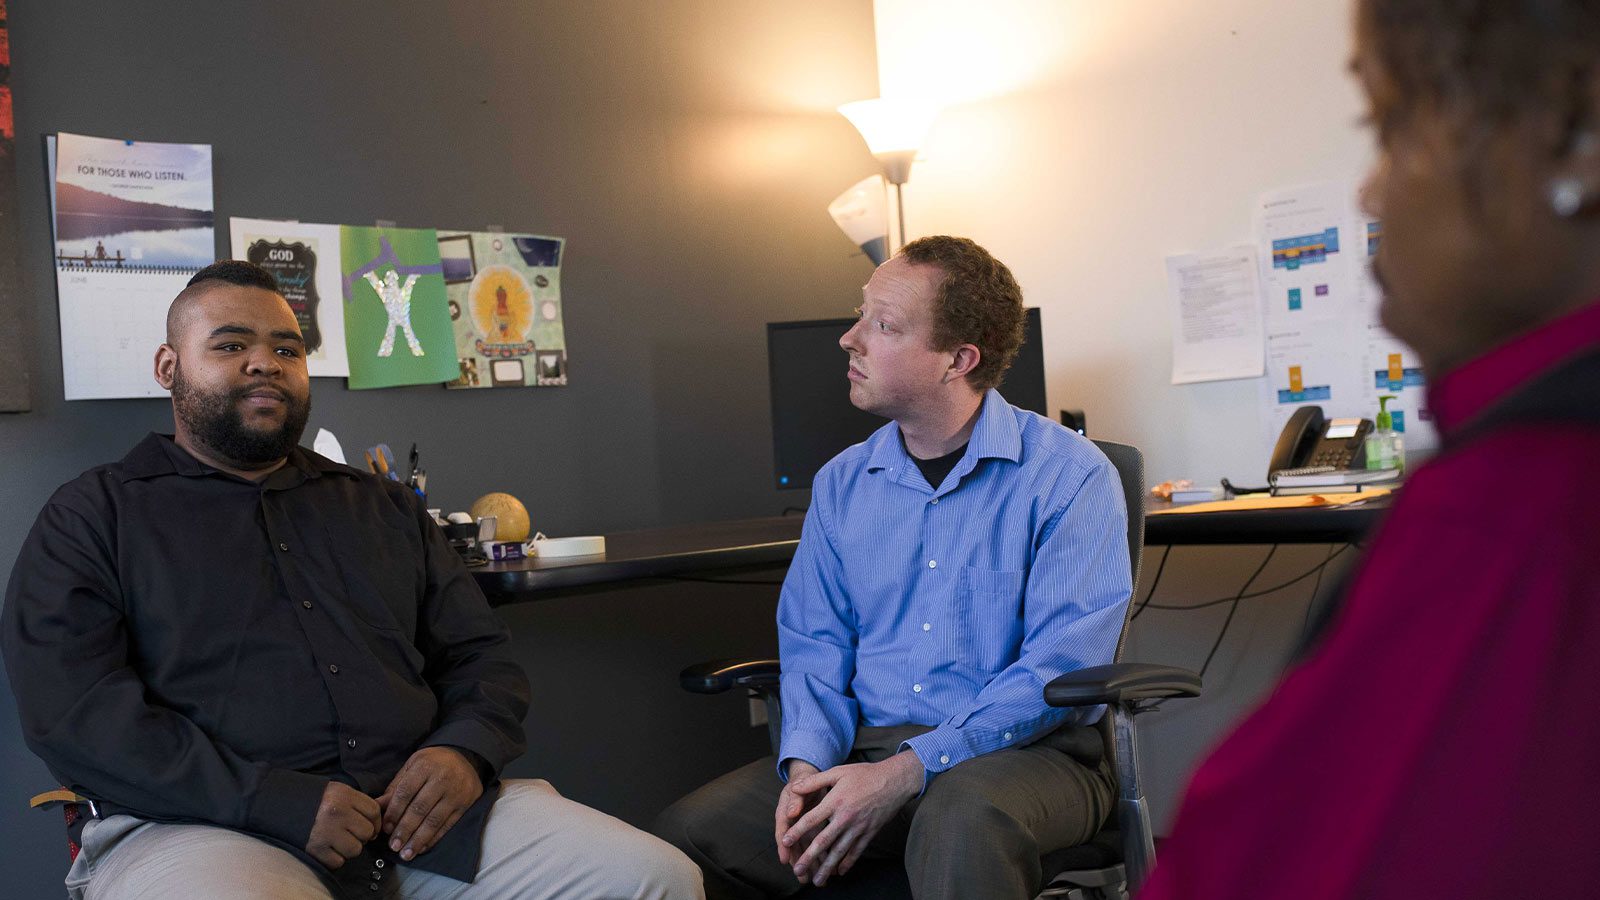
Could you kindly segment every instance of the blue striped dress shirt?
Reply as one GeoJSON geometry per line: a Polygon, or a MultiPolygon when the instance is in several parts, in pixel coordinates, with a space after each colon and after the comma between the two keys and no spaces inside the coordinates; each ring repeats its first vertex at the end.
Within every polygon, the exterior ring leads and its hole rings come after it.
{"type": "Polygon", "coordinates": [[[780,594],[778,613],[783,721],[779,760],[802,759],[824,771],[846,759],[859,726],[930,725],[935,728],[908,741],[930,777],[980,754],[1029,743],[1070,719],[1092,723],[1099,709],[1059,710],[1043,703],[1042,686],[1064,672],[1111,662],[1131,591],[1124,500],[1116,470],[1091,441],[1036,414],[1018,409],[989,390],[965,454],[940,486],[930,486],[905,448],[894,421],[830,461],[818,473],[798,549],[780,594]]]}

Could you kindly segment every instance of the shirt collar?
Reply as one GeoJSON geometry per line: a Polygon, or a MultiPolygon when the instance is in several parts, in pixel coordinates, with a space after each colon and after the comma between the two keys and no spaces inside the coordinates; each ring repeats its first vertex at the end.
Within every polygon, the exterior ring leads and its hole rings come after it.
{"type": "Polygon", "coordinates": [[[212,471],[174,443],[172,436],[152,432],[131,449],[121,462],[122,471],[121,478],[123,482],[172,474],[179,474],[189,477],[203,475],[212,471]]]}
{"type": "MultiPolygon", "coordinates": [[[[968,443],[967,452],[956,469],[971,469],[965,462],[988,458],[997,458],[1017,462],[1021,454],[1021,435],[1017,420],[1010,406],[996,390],[990,388],[984,396],[978,419],[968,443]]],[[[898,423],[892,421],[889,427],[881,429],[870,438],[871,449],[867,465],[868,472],[889,468],[903,469],[914,464],[904,447],[898,423]]]]}
{"type": "MultiPolygon", "coordinates": [[[[219,471],[201,462],[175,442],[172,435],[150,433],[122,459],[122,482],[174,474],[186,477],[202,477],[219,471]]],[[[327,474],[338,474],[359,478],[358,470],[329,460],[316,453],[296,447],[289,451],[287,465],[273,473],[273,477],[289,469],[297,470],[302,477],[295,479],[296,483],[327,474]]]]}
{"type": "Polygon", "coordinates": [[[1021,455],[1021,430],[1011,406],[995,389],[989,389],[986,393],[980,417],[971,439],[969,456],[975,459],[996,458],[1017,462],[1021,455]]]}
{"type": "Polygon", "coordinates": [[[1600,300],[1500,345],[1438,378],[1429,389],[1430,405],[1440,431],[1446,433],[1457,430],[1518,387],[1555,365],[1590,347],[1600,345],[1600,300]]]}

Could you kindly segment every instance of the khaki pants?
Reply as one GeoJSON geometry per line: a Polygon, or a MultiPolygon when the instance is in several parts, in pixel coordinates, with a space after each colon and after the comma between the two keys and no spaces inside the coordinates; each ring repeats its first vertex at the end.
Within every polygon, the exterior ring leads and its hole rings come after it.
{"type": "MultiPolygon", "coordinates": [[[[914,896],[920,900],[1024,900],[1035,896],[1042,880],[1041,856],[1089,840],[1105,822],[1113,803],[1112,781],[1104,764],[1090,769],[1065,752],[1071,744],[1061,732],[1024,747],[1001,750],[968,760],[933,778],[922,796],[911,801],[879,834],[862,857],[902,857],[914,896]]],[[[705,872],[707,896],[715,900],[790,896],[804,887],[778,859],[774,835],[775,810],[782,784],[776,773],[775,758],[770,756],[717,779],[675,803],[658,820],[655,832],[687,853],[705,872]]],[[[847,762],[876,762],[895,754],[903,740],[930,730],[923,726],[861,727],[847,762]]]]}
{"type": "MultiPolygon", "coordinates": [[[[700,874],[689,860],[665,843],[614,818],[564,798],[542,779],[505,781],[486,823],[478,878],[471,884],[401,865],[392,872],[400,884],[400,896],[409,900],[498,900],[502,898],[569,898],[579,900],[650,898],[686,900],[703,897],[700,874]]],[[[79,853],[66,881],[71,900],[150,900],[174,898],[239,898],[243,900],[330,900],[329,892],[309,867],[284,850],[232,830],[211,826],[150,823],[125,815],[86,823],[79,853]]]]}

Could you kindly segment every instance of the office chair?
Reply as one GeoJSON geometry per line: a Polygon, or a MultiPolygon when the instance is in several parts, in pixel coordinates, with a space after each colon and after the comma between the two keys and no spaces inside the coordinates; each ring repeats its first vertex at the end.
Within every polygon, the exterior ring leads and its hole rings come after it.
{"type": "MultiPolygon", "coordinates": [[[[1154,863],[1154,845],[1147,805],[1139,785],[1134,717],[1170,698],[1199,696],[1202,679],[1191,671],[1169,666],[1120,662],[1134,605],[1130,601],[1116,646],[1113,663],[1067,673],[1051,681],[1044,689],[1044,702],[1057,707],[1106,705],[1106,713],[1093,728],[1099,730],[1117,780],[1118,799],[1115,816],[1087,843],[1048,853],[1041,859],[1045,882],[1039,897],[1066,900],[1122,900],[1141,885],[1154,863]]],[[[689,667],[680,674],[680,684],[686,691],[715,695],[739,686],[766,704],[770,743],[777,753],[780,733],[779,660],[718,660],[689,667]]],[[[1144,537],[1144,473],[1142,452],[1130,445],[1094,440],[1118,471],[1128,513],[1127,537],[1133,586],[1138,585],[1144,537]]],[[[807,889],[803,897],[911,897],[902,865],[872,865],[864,858],[849,878],[829,887],[807,889]]]]}
{"type": "Polygon", "coordinates": [[[36,795],[30,800],[30,809],[48,809],[59,806],[62,810],[67,830],[67,845],[69,856],[69,863],[75,860],[81,849],[78,839],[81,833],[81,826],[75,828],[94,808],[93,803],[86,798],[65,788],[61,788],[36,795]]]}

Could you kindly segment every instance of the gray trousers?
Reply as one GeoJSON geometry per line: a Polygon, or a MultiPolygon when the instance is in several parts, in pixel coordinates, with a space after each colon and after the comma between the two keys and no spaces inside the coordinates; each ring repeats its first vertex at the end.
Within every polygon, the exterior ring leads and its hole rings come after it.
{"type": "MultiPolygon", "coordinates": [[[[684,856],[657,839],[610,816],[564,798],[543,780],[506,780],[486,822],[478,877],[470,884],[402,865],[393,868],[403,900],[498,900],[516,898],[695,900],[702,897],[699,873],[684,856]]],[[[233,900],[329,900],[330,894],[308,866],[284,850],[244,834],[214,826],[152,823],[121,814],[85,824],[80,852],[68,874],[67,885],[71,900],[166,900],[170,898],[229,898],[233,900]]]]}
{"type": "MultiPolygon", "coordinates": [[[[862,857],[902,858],[916,900],[988,900],[1022,900],[1036,896],[1042,879],[1041,855],[1087,841],[1102,826],[1113,806],[1112,780],[1104,763],[1090,769],[1065,752],[1070,743],[1054,733],[1024,747],[1001,750],[968,760],[933,778],[922,796],[911,800],[879,834],[862,857]]],[[[670,806],[657,821],[656,833],[685,852],[705,873],[707,898],[714,900],[792,896],[804,887],[778,858],[774,835],[775,809],[783,786],[770,755],[711,782],[670,806]]],[[[931,729],[922,726],[861,727],[847,762],[877,762],[895,754],[903,740],[931,729]]]]}

